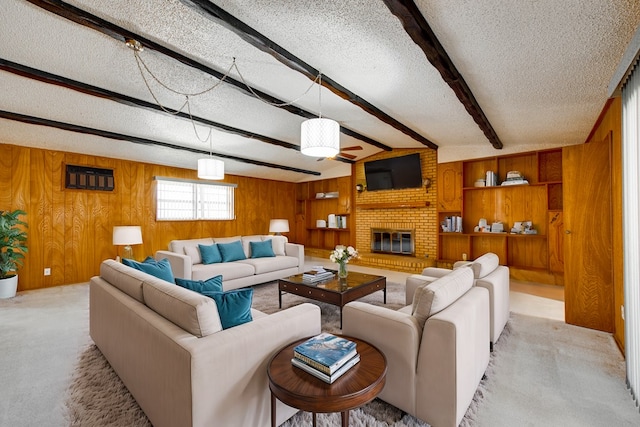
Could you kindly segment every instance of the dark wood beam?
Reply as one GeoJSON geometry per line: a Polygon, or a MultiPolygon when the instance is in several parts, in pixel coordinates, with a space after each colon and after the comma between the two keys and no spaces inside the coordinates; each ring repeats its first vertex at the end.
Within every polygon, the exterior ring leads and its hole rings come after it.
{"type": "MultiPolygon", "coordinates": [[[[301,73],[313,81],[318,75],[320,71],[296,56],[251,27],[208,0],[179,0],[183,3],[191,7],[207,18],[232,31],[250,44],[264,52],[269,54],[286,66],[301,73]]],[[[325,74],[323,74],[321,84],[335,94],[362,109],[379,120],[406,134],[418,142],[433,149],[439,148],[436,144],[384,112],[363,98],[354,93],[325,74]]]]}
{"type": "MultiPolygon", "coordinates": [[[[79,24],[100,32],[124,43],[128,39],[134,39],[141,43],[145,48],[157,51],[186,65],[199,70],[221,80],[224,76],[224,73],[201,63],[140,35],[116,25],[108,21],[60,0],[26,0],[29,2],[50,12],[79,24]]],[[[253,87],[249,89],[244,83],[227,75],[224,81],[247,96],[254,97],[253,92],[270,103],[277,103],[281,104],[286,102],[259,90],[253,87]]],[[[340,125],[341,133],[354,137],[363,142],[390,152],[392,148],[371,138],[340,125]]],[[[293,114],[307,118],[316,118],[317,114],[313,113],[292,105],[280,107],[293,114]]]]}
{"type": "Polygon", "coordinates": [[[0,69],[21,76],[62,87],[93,96],[103,98],[129,106],[146,109],[173,117],[180,117],[187,120],[191,120],[191,117],[196,122],[219,129],[225,132],[282,147],[295,150],[299,152],[300,148],[298,145],[230,126],[217,122],[183,112],[179,112],[175,114],[169,113],[156,104],[143,100],[125,95],[95,86],[20,64],[1,58],[0,59],[0,69]]]}
{"type": "Polygon", "coordinates": [[[501,149],[503,145],[465,81],[460,74],[413,0],[383,0],[389,9],[402,23],[406,31],[417,45],[422,49],[430,63],[438,70],[444,80],[452,89],[467,111],[483,132],[494,148],[501,149]]]}
{"type": "MultiPolygon", "coordinates": [[[[124,141],[142,145],[160,146],[171,149],[206,155],[210,154],[210,150],[204,150],[143,138],[77,125],[6,111],[0,109],[0,118],[36,125],[45,126],[78,133],[97,136],[110,139],[124,141]]],[[[213,155],[217,157],[254,165],[317,176],[321,176],[321,172],[312,171],[255,160],[238,157],[221,153],[213,152],[213,155]]]]}

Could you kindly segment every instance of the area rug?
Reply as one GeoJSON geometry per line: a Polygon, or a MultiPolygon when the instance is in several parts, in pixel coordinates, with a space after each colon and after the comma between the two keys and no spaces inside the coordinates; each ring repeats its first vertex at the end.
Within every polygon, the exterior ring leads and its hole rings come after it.
{"type": "MultiPolygon", "coordinates": [[[[65,403],[70,426],[131,426],[138,427],[151,426],[149,421],[132,396],[96,346],[91,343],[82,354],[78,360],[65,403]]],[[[380,400],[376,399],[368,404],[350,412],[350,425],[378,427],[427,427],[427,424],[380,400]]],[[[321,307],[323,331],[339,333],[339,307],[317,302],[296,295],[284,294],[282,310],[304,302],[311,302],[321,307]]],[[[269,314],[279,311],[277,282],[254,286],[253,308],[269,314]]],[[[387,283],[387,303],[384,304],[382,290],[365,297],[360,301],[396,309],[405,305],[404,284],[387,283]]],[[[284,427],[301,427],[311,425],[311,413],[299,412],[281,426],[284,427]]],[[[321,427],[340,425],[340,414],[318,414],[317,425],[321,427]]],[[[472,419],[483,392],[479,391],[471,408],[461,426],[474,426],[472,419]]]]}
{"type": "MultiPolygon", "coordinates": [[[[626,389],[624,361],[610,334],[569,325],[562,322],[512,313],[509,321],[491,355],[489,367],[462,422],[461,426],[552,425],[573,426],[640,425],[640,416],[626,389]]],[[[95,345],[89,345],[79,358],[65,402],[70,426],[150,426],[149,421],[95,345]]],[[[425,427],[427,424],[377,399],[350,413],[350,425],[378,427],[425,427]]],[[[272,283],[254,287],[254,307],[268,313],[278,311],[277,285],[272,283]]],[[[318,303],[322,312],[323,330],[339,332],[338,308],[318,303]]],[[[388,287],[387,306],[397,308],[404,305],[404,286],[391,283],[388,287]]],[[[301,427],[311,425],[311,414],[300,412],[285,423],[283,427],[301,427]]],[[[340,424],[339,414],[319,414],[318,425],[328,427],[340,424]]],[[[288,294],[283,296],[283,309],[310,300],[288,294]]],[[[383,305],[381,291],[362,299],[372,304],[383,305]]]]}

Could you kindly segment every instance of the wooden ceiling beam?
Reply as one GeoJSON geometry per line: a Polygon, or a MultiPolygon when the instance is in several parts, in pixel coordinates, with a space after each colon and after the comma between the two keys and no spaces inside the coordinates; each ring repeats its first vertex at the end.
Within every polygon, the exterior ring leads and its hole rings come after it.
{"type": "MultiPolygon", "coordinates": [[[[251,27],[208,0],[179,0],[189,6],[207,18],[232,31],[253,46],[270,55],[286,66],[304,75],[314,82],[320,71],[296,56],[251,27]]],[[[418,142],[435,150],[439,147],[433,142],[384,112],[372,104],[323,73],[321,84],[343,99],[355,105],[376,118],[402,132],[418,142]]]]}
{"type": "Polygon", "coordinates": [[[428,60],[438,71],[444,80],[452,89],[467,111],[480,128],[494,148],[501,149],[503,145],[470,89],[441,44],[413,0],[383,0],[389,9],[401,22],[406,31],[413,40],[424,52],[428,60]]]}
{"type": "Polygon", "coordinates": [[[62,87],[93,96],[103,98],[129,106],[146,109],[173,117],[179,117],[187,120],[191,120],[209,126],[214,127],[228,133],[260,141],[285,148],[292,149],[300,152],[300,148],[298,145],[230,126],[217,122],[183,112],[179,112],[174,114],[166,111],[157,104],[84,83],[71,79],[0,58],[0,69],[21,76],[62,87]]]}
{"type": "MultiPolygon", "coordinates": [[[[190,67],[197,69],[218,79],[224,78],[224,73],[212,68],[162,45],[131,31],[125,29],[99,17],[60,0],[25,0],[50,12],[79,24],[100,32],[124,43],[129,39],[137,40],[146,48],[157,51],[190,67]]],[[[244,83],[227,75],[225,82],[249,97],[255,97],[254,93],[268,102],[275,104],[281,104],[286,102],[252,87],[248,88],[244,83]]],[[[389,152],[392,148],[373,139],[340,125],[341,133],[355,138],[363,142],[389,152]]],[[[317,114],[292,105],[279,107],[293,114],[306,118],[318,118],[317,114]]]]}
{"type": "MultiPolygon", "coordinates": [[[[36,125],[50,127],[82,134],[92,135],[115,140],[125,141],[137,144],[144,145],[159,146],[171,149],[206,155],[211,154],[210,150],[202,150],[154,140],[103,130],[46,119],[2,110],[0,110],[0,118],[36,125]]],[[[307,170],[264,162],[256,160],[243,158],[226,154],[213,152],[212,154],[216,157],[222,158],[249,164],[288,171],[302,173],[307,175],[320,176],[320,172],[307,170]]]]}

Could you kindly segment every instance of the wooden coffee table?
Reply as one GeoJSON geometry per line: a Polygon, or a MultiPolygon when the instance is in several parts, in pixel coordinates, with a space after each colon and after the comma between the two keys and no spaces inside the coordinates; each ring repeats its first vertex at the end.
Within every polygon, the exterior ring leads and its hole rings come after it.
{"type": "Polygon", "coordinates": [[[271,360],[268,365],[268,376],[271,395],[271,426],[276,427],[276,398],[290,406],[313,414],[313,426],[316,427],[316,413],[342,412],[342,426],[346,427],[349,423],[349,411],[372,401],[382,390],[385,384],[386,376],[386,358],[377,348],[366,342],[352,337],[345,337],[357,343],[357,350],[360,355],[361,361],[344,374],[333,383],[329,384],[302,370],[292,365],[293,348],[306,340],[306,338],[290,344],[280,350],[271,360]]]}
{"type": "Polygon", "coordinates": [[[312,283],[305,283],[302,278],[302,274],[292,276],[278,280],[279,294],[279,308],[282,308],[282,297],[283,293],[289,293],[334,305],[340,307],[340,328],[342,328],[342,308],[349,302],[356,300],[379,290],[383,290],[383,301],[386,305],[386,277],[354,272],[349,272],[348,277],[344,279],[337,278],[337,272],[333,279],[312,283]]]}

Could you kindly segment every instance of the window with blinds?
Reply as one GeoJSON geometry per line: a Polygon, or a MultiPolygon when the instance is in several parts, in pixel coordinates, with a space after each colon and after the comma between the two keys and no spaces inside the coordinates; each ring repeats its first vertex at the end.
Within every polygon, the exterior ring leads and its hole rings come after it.
{"type": "Polygon", "coordinates": [[[160,221],[169,220],[226,220],[235,219],[234,196],[235,184],[221,183],[206,183],[198,181],[156,177],[156,219],[160,221]]]}

